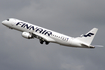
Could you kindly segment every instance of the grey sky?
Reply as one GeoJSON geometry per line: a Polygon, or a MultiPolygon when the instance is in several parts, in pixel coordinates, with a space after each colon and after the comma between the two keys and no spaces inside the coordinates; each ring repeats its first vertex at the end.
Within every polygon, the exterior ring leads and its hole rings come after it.
{"type": "MultiPolygon", "coordinates": [[[[0,21],[2,21],[6,19],[11,17],[26,21],[36,25],[50,29],[67,35],[76,37],[82,34],[84,34],[90,30],[95,27],[97,27],[99,30],[92,44],[94,44],[105,45],[104,41],[105,39],[104,35],[105,35],[105,9],[105,0],[1,0],[0,3],[0,21]]],[[[85,49],[77,48],[73,48],[57,45],[59,44],[52,44],[52,43],[47,46],[45,45],[41,45],[37,39],[29,40],[25,39],[21,36],[21,32],[19,32],[15,30],[11,30],[7,28],[1,24],[0,27],[0,70],[104,70],[105,68],[105,48],[85,49]]]]}

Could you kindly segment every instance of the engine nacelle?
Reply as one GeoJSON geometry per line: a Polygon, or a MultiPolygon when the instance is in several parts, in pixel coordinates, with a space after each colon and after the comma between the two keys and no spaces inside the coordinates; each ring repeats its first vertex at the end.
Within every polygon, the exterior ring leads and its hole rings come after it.
{"type": "Polygon", "coordinates": [[[22,35],[24,38],[31,39],[33,38],[32,34],[31,34],[27,32],[23,32],[22,35]]]}

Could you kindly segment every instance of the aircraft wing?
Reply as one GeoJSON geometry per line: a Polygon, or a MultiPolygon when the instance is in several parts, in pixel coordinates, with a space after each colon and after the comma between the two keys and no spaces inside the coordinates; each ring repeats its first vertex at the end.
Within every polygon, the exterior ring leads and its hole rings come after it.
{"type": "Polygon", "coordinates": [[[48,36],[40,34],[41,33],[33,32],[33,34],[36,38],[41,39],[43,39],[49,42],[55,42],[55,40],[48,36]]]}

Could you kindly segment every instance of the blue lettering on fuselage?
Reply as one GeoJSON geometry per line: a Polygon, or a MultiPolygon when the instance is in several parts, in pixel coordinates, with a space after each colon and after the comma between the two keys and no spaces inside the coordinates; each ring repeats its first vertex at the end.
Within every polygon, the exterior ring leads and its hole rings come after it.
{"type": "Polygon", "coordinates": [[[32,26],[28,29],[30,30],[33,29],[31,30],[35,30],[34,26],[32,26]]]}
{"type": "Polygon", "coordinates": [[[17,26],[21,26],[20,27],[24,28],[35,31],[36,32],[46,35],[50,36],[51,34],[52,36],[52,32],[50,31],[48,31],[42,28],[36,27],[32,25],[27,24],[23,22],[19,22],[15,25],[17,26]]]}
{"type": "Polygon", "coordinates": [[[36,27],[35,33],[36,32],[42,33],[43,29],[41,28],[36,27]]]}

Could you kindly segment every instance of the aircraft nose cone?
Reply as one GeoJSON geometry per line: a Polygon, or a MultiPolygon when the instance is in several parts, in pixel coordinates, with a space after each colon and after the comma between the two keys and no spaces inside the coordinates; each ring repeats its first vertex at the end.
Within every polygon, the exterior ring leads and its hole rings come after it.
{"type": "Polygon", "coordinates": [[[2,21],[3,26],[4,25],[4,21],[2,21]]]}
{"type": "Polygon", "coordinates": [[[5,25],[6,25],[6,21],[2,21],[2,24],[5,25]]]}

